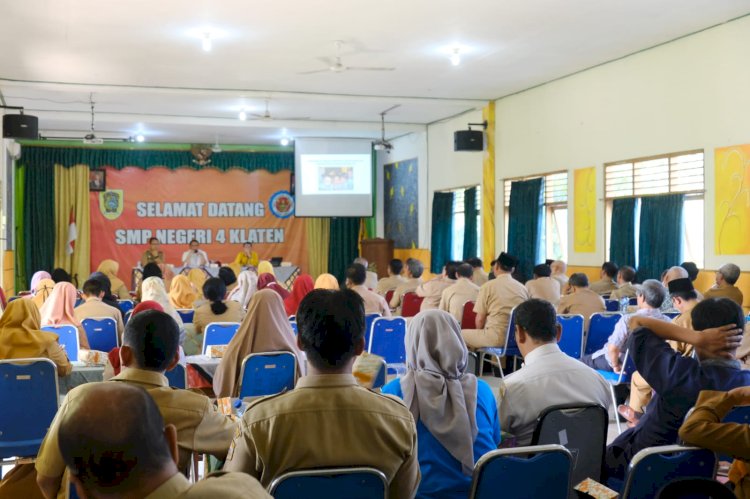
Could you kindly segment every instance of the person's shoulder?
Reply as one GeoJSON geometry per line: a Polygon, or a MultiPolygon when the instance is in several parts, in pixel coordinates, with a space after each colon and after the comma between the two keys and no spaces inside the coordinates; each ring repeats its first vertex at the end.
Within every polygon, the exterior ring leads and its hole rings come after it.
{"type": "Polygon", "coordinates": [[[477,379],[477,399],[485,401],[492,401],[492,403],[495,403],[495,397],[491,387],[488,383],[481,379],[477,379]]]}
{"type": "Polygon", "coordinates": [[[258,481],[258,480],[246,473],[238,472],[218,471],[210,474],[190,487],[188,491],[180,497],[187,499],[212,499],[217,497],[226,498],[251,498],[255,499],[264,498],[272,498],[258,481]]]}

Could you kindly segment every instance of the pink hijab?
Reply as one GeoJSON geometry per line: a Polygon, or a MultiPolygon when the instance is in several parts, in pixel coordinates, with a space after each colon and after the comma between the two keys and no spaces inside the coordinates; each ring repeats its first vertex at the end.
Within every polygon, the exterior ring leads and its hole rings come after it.
{"type": "Polygon", "coordinates": [[[283,301],[290,295],[289,291],[283,288],[276,280],[275,276],[269,273],[265,273],[259,275],[257,286],[258,291],[267,288],[272,290],[279,294],[283,301]]]}
{"type": "Polygon", "coordinates": [[[51,293],[40,309],[41,321],[41,326],[52,325],[72,325],[79,329],[80,349],[90,349],[86,335],[81,333],[82,329],[81,323],[76,318],[74,312],[74,307],[78,296],[76,288],[70,282],[58,282],[54,287],[51,293]]]}

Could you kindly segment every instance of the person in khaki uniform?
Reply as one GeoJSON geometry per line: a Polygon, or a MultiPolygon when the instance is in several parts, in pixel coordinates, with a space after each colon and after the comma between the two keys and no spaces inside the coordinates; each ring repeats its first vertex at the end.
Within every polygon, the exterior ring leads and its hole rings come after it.
{"type": "Polygon", "coordinates": [[[439,308],[441,298],[444,290],[456,283],[456,273],[457,263],[451,261],[444,265],[442,274],[420,285],[416,290],[416,294],[423,298],[420,308],[420,311],[430,310],[439,308]]]}
{"type": "Polygon", "coordinates": [[[729,263],[721,266],[715,275],[715,280],[716,284],[704,293],[704,298],[718,298],[723,297],[728,298],[743,306],[744,297],[740,289],[734,286],[740,276],[740,269],[736,264],[729,263]]]}
{"type": "Polygon", "coordinates": [[[368,290],[373,291],[376,289],[378,281],[377,273],[369,270],[369,264],[368,260],[362,257],[358,257],[354,259],[353,264],[362,264],[366,271],[366,277],[364,285],[368,290]]]}
{"type": "Polygon", "coordinates": [[[439,305],[439,309],[448,312],[455,317],[459,324],[462,323],[464,304],[470,301],[475,302],[479,292],[479,286],[472,282],[474,271],[470,264],[464,263],[459,265],[456,271],[457,279],[455,283],[448,287],[443,291],[439,305]]]}
{"type": "Polygon", "coordinates": [[[589,289],[589,282],[586,274],[580,273],[573,273],[569,279],[569,284],[571,289],[571,293],[561,297],[556,311],[560,314],[581,314],[584,318],[584,330],[587,332],[591,314],[599,312],[606,312],[605,302],[600,295],[589,289]]]}
{"type": "Polygon", "coordinates": [[[118,336],[122,343],[122,335],[124,331],[124,325],[121,310],[106,304],[102,300],[104,292],[100,281],[93,279],[88,279],[83,286],[83,293],[85,302],[74,308],[74,316],[79,322],[87,318],[97,318],[108,317],[114,319],[116,323],[118,336]]]}
{"type": "Polygon", "coordinates": [[[610,295],[610,293],[617,289],[617,285],[615,281],[618,272],[618,268],[613,262],[606,262],[601,266],[600,276],[600,280],[590,284],[590,290],[601,295],[610,295]]]}
{"type": "Polygon", "coordinates": [[[402,284],[406,281],[401,275],[404,266],[402,261],[399,259],[393,259],[389,262],[388,271],[388,277],[383,278],[378,281],[375,292],[385,297],[386,293],[391,290],[395,290],[398,286],[402,284]]]}
{"type": "Polygon", "coordinates": [[[365,304],[365,314],[372,314],[377,313],[384,317],[391,317],[391,312],[384,298],[368,288],[364,285],[366,278],[366,273],[365,268],[362,264],[355,263],[348,267],[346,273],[346,287],[358,293],[362,298],[365,304]]]}
{"type": "Polygon", "coordinates": [[[244,472],[259,479],[262,485],[267,487],[273,479],[289,471],[316,468],[366,466],[378,469],[384,473],[388,482],[388,496],[395,498],[414,498],[420,479],[415,422],[410,411],[395,397],[374,392],[359,386],[351,371],[355,358],[364,351],[364,302],[358,294],[350,290],[340,291],[314,290],[302,300],[297,316],[299,346],[308,356],[308,375],[299,379],[294,390],[255,401],[245,412],[240,424],[240,431],[233,441],[223,470],[244,472]]]}
{"type": "Polygon", "coordinates": [[[534,278],[526,283],[526,287],[529,293],[531,298],[536,298],[544,300],[556,307],[560,300],[561,294],[561,286],[558,280],[551,278],[551,268],[545,264],[534,266],[533,272],[534,278]]]}
{"type": "Polygon", "coordinates": [[[531,297],[524,285],[514,279],[511,275],[518,263],[517,258],[504,252],[495,261],[493,270],[496,277],[485,284],[480,288],[474,308],[477,329],[463,329],[462,334],[467,345],[471,349],[504,346],[512,309],[519,304],[531,297]]]}
{"type": "MultiPolygon", "coordinates": [[[[178,363],[179,330],[176,323],[168,314],[154,310],[147,310],[136,315],[128,322],[119,355],[124,368],[119,375],[104,383],[121,383],[145,389],[154,400],[166,422],[176,427],[179,450],[179,470],[187,471],[192,452],[207,453],[221,459],[225,457],[237,426],[227,417],[219,413],[208,397],[194,392],[169,388],[164,372],[178,363]]],[[[74,406],[76,400],[98,384],[88,383],[77,387],[70,391],[63,402],[42,444],[35,464],[38,485],[47,499],[52,499],[60,492],[62,498],[65,490],[61,485],[65,465],[60,454],[58,436],[60,421],[70,406],[74,406]]],[[[119,410],[127,412],[128,408],[122,405],[119,410]]]]}
{"type": "Polygon", "coordinates": [[[637,290],[633,283],[636,277],[636,272],[634,268],[629,266],[622,266],[619,270],[617,276],[617,282],[618,286],[617,289],[613,290],[610,295],[610,299],[615,300],[619,300],[623,298],[634,298],[637,294],[637,290]]]}
{"type": "Polygon", "coordinates": [[[176,465],[177,447],[177,431],[174,425],[165,423],[153,398],[144,390],[122,383],[92,383],[88,389],[80,392],[69,403],[58,424],[58,438],[61,456],[70,471],[70,478],[80,497],[136,497],[150,499],[231,498],[267,498],[271,497],[255,479],[243,473],[226,473],[213,475],[193,485],[179,472],[176,465]]]}
{"type": "Polygon", "coordinates": [[[549,264],[552,272],[551,277],[559,282],[561,287],[561,294],[567,294],[568,288],[568,282],[569,278],[566,274],[567,269],[567,265],[564,261],[560,260],[556,260],[549,264]]]}
{"type": "Polygon", "coordinates": [[[422,283],[421,277],[423,273],[424,267],[421,261],[417,259],[409,258],[406,263],[406,271],[407,277],[406,281],[395,289],[389,305],[396,316],[401,315],[402,296],[408,292],[414,292],[422,283]]]}
{"type": "Polygon", "coordinates": [[[477,257],[466,259],[466,263],[470,264],[473,269],[473,273],[472,282],[480,287],[488,281],[488,273],[484,271],[483,264],[482,260],[477,257]]]}

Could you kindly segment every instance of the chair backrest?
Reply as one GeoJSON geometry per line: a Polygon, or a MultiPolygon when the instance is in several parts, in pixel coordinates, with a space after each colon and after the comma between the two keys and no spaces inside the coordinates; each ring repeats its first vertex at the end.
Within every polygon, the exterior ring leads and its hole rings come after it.
{"type": "Polygon", "coordinates": [[[620,497],[624,499],[654,497],[661,488],[676,478],[713,478],[716,470],[716,455],[711,451],[694,447],[686,447],[675,445],[644,448],[634,456],[629,466],[623,492],[620,497]]]}
{"type": "Polygon", "coordinates": [[[584,335],[584,317],[579,314],[561,314],[557,316],[557,322],[561,325],[562,331],[561,337],[558,345],[563,352],[576,359],[580,359],[583,353],[584,335]]]}
{"type": "Polygon", "coordinates": [[[387,380],[387,364],[383,358],[380,362],[381,364],[372,386],[372,389],[382,388],[386,384],[387,380]]]}
{"type": "Polygon", "coordinates": [[[189,324],[193,323],[194,313],[194,309],[176,309],[177,312],[183,322],[184,323],[189,324]]]}
{"type": "Polygon", "coordinates": [[[612,313],[595,313],[591,315],[588,331],[585,344],[585,355],[591,354],[603,347],[614,330],[615,325],[623,315],[617,312],[612,313]]]}
{"type": "Polygon", "coordinates": [[[633,357],[630,353],[628,348],[625,353],[622,364],[622,368],[618,376],[617,384],[630,383],[631,378],[637,369],[633,357]]]}
{"type": "MultiPolygon", "coordinates": [[[[607,434],[609,419],[607,410],[600,405],[592,404],[572,404],[549,407],[539,417],[532,439],[532,445],[560,444],[568,449],[573,457],[572,484],[577,484],[588,477],[600,482],[602,468],[607,440],[607,434]]],[[[571,497],[577,497],[571,489],[571,497]]]]}
{"type": "Polygon", "coordinates": [[[131,317],[133,313],[133,310],[130,310],[123,315],[123,322],[126,326],[131,317]]]}
{"type": "Polygon", "coordinates": [[[296,315],[291,315],[287,317],[290,322],[296,322],[296,315]]]}
{"type": "Polygon", "coordinates": [[[389,318],[381,317],[373,320],[372,330],[368,347],[368,352],[378,355],[386,359],[387,364],[402,364],[406,362],[405,345],[406,322],[403,317],[393,317],[389,318]]]}
{"type": "Polygon", "coordinates": [[[402,317],[412,317],[416,315],[420,312],[421,304],[424,298],[419,296],[414,292],[408,292],[403,295],[402,300],[402,317]]]}
{"type": "Polygon", "coordinates": [[[515,334],[515,306],[511,312],[509,321],[506,333],[506,337],[504,351],[505,349],[504,356],[521,356],[521,353],[516,341],[515,334]]]}
{"type": "Polygon", "coordinates": [[[635,297],[631,297],[628,302],[629,306],[637,306],[637,298],[635,297]]]}
{"type": "Polygon", "coordinates": [[[663,314],[671,319],[674,319],[680,315],[680,313],[678,312],[666,312],[663,314]]]}
{"type": "Polygon", "coordinates": [[[132,300],[126,299],[122,299],[117,301],[118,307],[121,312],[123,315],[125,314],[134,308],[134,303],[132,300]]]}
{"type": "Polygon", "coordinates": [[[294,334],[297,335],[298,333],[298,326],[296,321],[290,321],[290,325],[294,334]]]}
{"type": "Polygon", "coordinates": [[[543,445],[536,446],[501,449],[490,452],[481,457],[475,466],[469,499],[497,498],[501,492],[503,497],[543,497],[547,499],[566,499],[571,485],[570,481],[572,464],[572,454],[564,447],[559,445],[543,445]]]}
{"type": "Polygon", "coordinates": [[[183,365],[178,363],[172,370],[164,372],[169,384],[169,386],[174,388],[187,389],[187,374],[186,369],[183,365]]]}
{"type": "Polygon", "coordinates": [[[206,354],[209,346],[214,345],[225,345],[229,344],[239,328],[240,324],[235,322],[214,322],[209,324],[205,327],[204,332],[202,354],[206,354]]]}
{"type": "Polygon", "coordinates": [[[474,310],[475,301],[467,301],[463,306],[461,325],[461,329],[476,329],[476,314],[474,310]]]}
{"type": "Polygon", "coordinates": [[[290,352],[266,352],[250,354],[243,360],[240,375],[239,398],[270,395],[293,389],[295,384],[297,360],[295,355],[290,352]]]}
{"type": "Polygon", "coordinates": [[[373,468],[360,467],[356,468],[342,468],[305,470],[288,472],[274,479],[269,488],[269,493],[276,499],[297,499],[301,497],[308,499],[383,499],[387,495],[388,485],[385,473],[373,468]]]}
{"type": "Polygon", "coordinates": [[[64,349],[69,360],[72,362],[78,361],[78,352],[80,347],[78,334],[78,330],[75,326],[69,325],[49,325],[41,327],[42,330],[58,334],[59,338],[59,343],[64,349]]]}
{"type": "Polygon", "coordinates": [[[620,310],[620,304],[618,300],[609,299],[605,299],[605,305],[606,311],[611,312],[616,312],[620,310]]]}
{"type": "Polygon", "coordinates": [[[365,346],[368,347],[371,334],[372,326],[373,323],[376,318],[381,317],[381,314],[377,313],[374,313],[365,315],[365,346]]]}
{"type": "Polygon", "coordinates": [[[42,441],[58,409],[58,382],[56,365],[48,359],[34,358],[32,359],[18,359],[0,360],[0,434],[0,458],[36,456],[42,441]]]}
{"type": "Polygon", "coordinates": [[[706,478],[676,478],[663,487],[657,494],[656,499],[693,498],[734,499],[736,498],[735,494],[725,485],[715,480],[706,478]]]}
{"type": "Polygon", "coordinates": [[[109,317],[99,317],[97,318],[87,318],[82,320],[82,325],[85,331],[89,343],[90,349],[99,351],[108,352],[119,346],[119,338],[117,332],[117,326],[115,320],[109,317]]]}
{"type": "Polygon", "coordinates": [[[392,290],[388,290],[385,295],[385,299],[387,303],[391,303],[390,302],[395,292],[395,289],[390,289],[392,290]]]}

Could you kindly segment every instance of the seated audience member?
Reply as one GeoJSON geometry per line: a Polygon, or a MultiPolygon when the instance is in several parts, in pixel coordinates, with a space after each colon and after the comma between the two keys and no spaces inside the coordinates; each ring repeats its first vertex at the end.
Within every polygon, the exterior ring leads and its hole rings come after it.
{"type": "Polygon", "coordinates": [[[108,259],[102,261],[98,266],[97,271],[102,273],[109,278],[112,292],[120,299],[130,299],[130,294],[124,282],[116,275],[119,270],[119,263],[113,260],[108,259]]]}
{"type": "Polygon", "coordinates": [[[542,264],[534,267],[533,271],[534,279],[527,281],[525,285],[531,298],[537,298],[547,301],[556,307],[559,302],[561,295],[561,288],[558,280],[551,278],[551,269],[547,264],[542,264]]]}
{"type": "Polygon", "coordinates": [[[336,277],[328,273],[324,273],[319,275],[314,284],[314,289],[341,290],[340,286],[336,277]]]}
{"type": "Polygon", "coordinates": [[[615,300],[619,300],[625,298],[634,298],[637,294],[637,288],[633,284],[636,277],[636,272],[634,268],[629,266],[621,266],[617,275],[617,289],[613,290],[610,295],[610,299],[615,300]]]}
{"type": "Polygon", "coordinates": [[[83,296],[85,301],[73,310],[75,318],[80,322],[87,318],[96,318],[109,317],[116,321],[118,336],[121,340],[124,329],[122,314],[119,308],[113,307],[103,302],[104,291],[100,281],[93,279],[88,279],[83,286],[83,296]]]}
{"type": "Polygon", "coordinates": [[[209,323],[216,322],[241,322],[244,316],[244,311],[239,302],[224,300],[226,289],[222,280],[218,278],[210,278],[204,283],[203,290],[203,294],[208,302],[195,309],[193,320],[196,335],[202,334],[205,328],[209,323]]]}
{"type": "MultiPolygon", "coordinates": [[[[119,352],[121,347],[115,347],[107,355],[107,362],[104,367],[103,380],[106,381],[119,374],[120,374],[122,367],[119,352]]],[[[134,307],[131,314],[131,318],[136,315],[147,310],[155,310],[160,312],[164,312],[162,307],[158,302],[146,300],[139,303],[134,307]]]]}
{"type": "Polygon", "coordinates": [[[694,330],[685,329],[670,323],[642,316],[632,318],[631,327],[638,328],[632,333],[629,345],[637,369],[654,390],[655,394],[638,424],[619,435],[607,449],[605,460],[605,474],[610,477],[622,479],[631,460],[636,453],[648,447],[673,444],[677,441],[678,431],[688,410],[695,404],[698,394],[702,390],[729,390],[736,387],[750,385],[750,372],[741,370],[739,362],[734,359],[736,348],[740,343],[745,322],[744,315],[741,307],[729,299],[705,299],[695,306],[691,312],[694,330]],[[665,340],[673,340],[694,345],[698,358],[684,357],[673,349],[665,340]]]}
{"type": "MultiPolygon", "coordinates": [[[[138,284],[136,291],[136,295],[135,300],[140,301],[142,297],[142,283],[150,277],[157,277],[160,279],[164,280],[163,272],[160,266],[156,264],[150,263],[143,267],[141,280],[138,284]]],[[[166,286],[166,280],[165,282],[165,288],[166,286]]]]}
{"type": "Polygon", "coordinates": [[[271,498],[258,482],[247,474],[237,473],[219,473],[192,485],[178,470],[175,460],[177,448],[177,430],[173,424],[166,424],[155,402],[144,389],[122,383],[96,383],[70,401],[65,414],[60,417],[58,435],[61,457],[70,472],[70,476],[79,496],[93,498],[104,497],[113,498],[148,497],[191,498],[198,497],[271,498]]]}
{"type": "Polygon", "coordinates": [[[683,262],[679,265],[687,271],[689,280],[693,282],[696,280],[699,274],[699,270],[697,266],[694,262],[683,262]]]}
{"type": "Polygon", "coordinates": [[[615,325],[613,333],[609,337],[607,342],[600,350],[580,358],[582,362],[595,369],[607,371],[620,372],[625,351],[625,346],[632,330],[629,326],[629,321],[636,316],[650,317],[669,322],[670,318],[662,314],[659,307],[665,298],[666,294],[664,287],[658,280],[648,279],[639,286],[637,292],[637,311],[633,314],[624,314],[615,325]]]}
{"type": "MultiPolygon", "coordinates": [[[[127,324],[120,353],[123,367],[122,372],[109,381],[83,384],[71,390],[63,402],[42,444],[35,465],[39,487],[48,499],[54,498],[60,487],[65,465],[60,452],[59,431],[66,414],[77,407],[78,401],[92,389],[96,390],[100,384],[120,383],[145,389],[157,405],[167,425],[174,425],[177,429],[177,445],[179,449],[178,469],[185,473],[192,460],[192,452],[211,454],[221,460],[226,457],[236,426],[230,418],[221,414],[208,397],[191,391],[170,388],[164,372],[173,368],[178,362],[179,330],[176,324],[168,314],[149,309],[134,316],[127,324]]],[[[130,412],[129,406],[119,402],[114,406],[123,414],[130,412]]],[[[120,424],[106,425],[106,431],[116,431],[120,424]]],[[[113,422],[120,421],[116,417],[113,422]]]]}
{"type": "Polygon", "coordinates": [[[590,290],[601,295],[608,295],[613,291],[617,289],[617,285],[615,281],[618,271],[618,266],[611,262],[605,262],[602,266],[600,273],[601,280],[591,283],[590,290]]]}
{"type": "Polygon", "coordinates": [[[555,260],[550,264],[551,272],[551,277],[559,282],[561,287],[561,294],[566,294],[568,282],[568,278],[566,274],[567,268],[566,263],[560,260],[555,260]]]}
{"type": "Polygon", "coordinates": [[[474,308],[476,315],[476,329],[462,329],[462,335],[469,349],[504,346],[512,309],[529,298],[529,294],[525,286],[513,278],[512,274],[519,261],[513,256],[502,252],[494,264],[493,270],[495,278],[481,287],[474,308]]]}
{"type": "Polygon", "coordinates": [[[349,266],[346,271],[346,287],[354,291],[361,296],[365,304],[365,314],[369,314],[378,313],[385,317],[391,317],[391,313],[387,303],[383,297],[374,292],[369,290],[365,285],[366,274],[365,267],[360,264],[356,263],[349,266]]]}
{"type": "Polygon", "coordinates": [[[102,302],[108,305],[119,309],[118,297],[112,294],[111,289],[111,284],[107,276],[100,272],[93,272],[89,277],[90,280],[94,280],[100,283],[102,290],[103,294],[102,298],[102,302]]]}
{"type": "Polygon", "coordinates": [[[422,283],[421,277],[424,271],[424,267],[421,261],[417,259],[409,258],[406,262],[406,281],[398,286],[395,290],[389,304],[390,308],[394,310],[395,315],[400,316],[403,298],[403,295],[409,292],[415,292],[416,290],[422,283]]]}
{"type": "Polygon", "coordinates": [[[257,267],[259,263],[259,258],[257,253],[253,249],[253,244],[249,242],[245,242],[241,251],[235,256],[234,262],[242,267],[257,267]]]}
{"type": "Polygon", "coordinates": [[[740,276],[740,269],[736,264],[729,263],[721,266],[715,274],[715,280],[716,284],[704,293],[704,298],[716,298],[723,297],[728,298],[735,302],[742,307],[743,303],[743,295],[741,291],[735,284],[740,276]]]}
{"type": "MultiPolygon", "coordinates": [[[[474,464],[484,454],[497,448],[501,440],[496,401],[489,386],[467,371],[468,351],[461,335],[459,324],[445,311],[429,310],[418,314],[410,322],[405,339],[407,362],[407,371],[404,377],[391,381],[381,391],[402,398],[417,422],[418,457],[422,477],[416,497],[466,498],[469,492],[474,464]]],[[[470,264],[465,264],[469,269],[469,275],[473,274],[470,264]]]]}
{"type": "Polygon", "coordinates": [[[55,268],[51,273],[51,278],[55,283],[64,282],[72,283],[72,277],[68,272],[61,268],[55,268]]]}
{"type": "Polygon", "coordinates": [[[184,341],[185,331],[184,325],[180,316],[172,305],[168,295],[166,291],[164,283],[162,279],[157,277],[149,277],[142,282],[142,296],[141,301],[154,301],[161,305],[163,311],[172,317],[178,325],[180,332],[180,345],[184,341]]]}
{"type": "Polygon", "coordinates": [[[175,309],[192,309],[194,304],[198,298],[198,294],[193,284],[186,275],[179,274],[172,280],[168,296],[170,302],[175,309]]]}
{"type": "Polygon", "coordinates": [[[182,254],[182,263],[183,267],[194,268],[206,267],[210,262],[207,253],[203,250],[199,248],[200,244],[195,238],[189,242],[189,249],[182,254]]]}
{"type": "Polygon", "coordinates": [[[149,246],[144,252],[141,257],[140,263],[141,267],[145,267],[147,264],[152,263],[157,264],[157,265],[166,263],[164,253],[160,249],[160,243],[159,239],[155,237],[151,237],[149,240],[149,246]]]}
{"type": "Polygon", "coordinates": [[[417,438],[414,418],[400,400],[360,387],[352,374],[354,359],[364,351],[365,308],[361,296],[350,290],[339,291],[315,290],[304,298],[296,315],[299,331],[297,342],[307,355],[309,374],[299,380],[294,390],[253,402],[243,416],[240,432],[233,442],[233,449],[224,466],[224,470],[245,472],[259,479],[262,485],[267,487],[273,479],[286,472],[312,468],[366,466],[378,469],[385,474],[389,485],[388,497],[414,497],[420,478],[417,456],[417,438]],[[293,442],[292,446],[280,446],[278,442],[293,442]]]}
{"type": "Polygon", "coordinates": [[[193,289],[195,290],[198,300],[202,300],[201,292],[203,285],[208,278],[211,277],[204,269],[200,268],[192,268],[187,272],[187,277],[193,285],[193,289]]]}
{"type": "Polygon", "coordinates": [[[32,299],[35,295],[38,284],[44,279],[51,279],[51,275],[47,271],[41,270],[34,273],[30,281],[29,293],[24,295],[24,299],[32,299]]]}
{"type": "Polygon", "coordinates": [[[247,313],[238,330],[230,342],[227,349],[222,358],[213,378],[213,388],[217,397],[237,397],[239,392],[239,379],[242,362],[249,354],[266,352],[287,351],[297,355],[298,375],[303,374],[302,369],[304,365],[303,358],[295,340],[294,333],[283,307],[283,303],[278,294],[270,290],[259,290],[253,297],[250,302],[247,313]]]}
{"type": "Polygon", "coordinates": [[[589,282],[586,274],[580,273],[573,273],[569,279],[569,283],[570,293],[561,297],[560,301],[557,307],[557,312],[561,314],[581,314],[584,318],[584,330],[588,331],[589,320],[592,314],[606,311],[605,303],[601,296],[589,289],[589,282]]]}
{"type": "Polygon", "coordinates": [[[77,328],[80,348],[86,350],[90,349],[87,336],[80,322],[75,316],[74,307],[78,297],[77,291],[71,283],[67,282],[60,282],[55,285],[49,297],[40,309],[41,323],[42,326],[72,325],[77,328]]]}
{"type": "Polygon", "coordinates": [[[238,302],[243,310],[246,310],[251,298],[257,290],[258,275],[254,271],[248,270],[244,270],[239,273],[237,286],[233,291],[229,293],[227,300],[238,302]]]}
{"type": "Polygon", "coordinates": [[[419,296],[423,298],[420,309],[420,311],[435,309],[439,308],[442,292],[456,282],[456,269],[459,262],[448,261],[444,266],[442,274],[418,286],[415,292],[419,296]]]}
{"type": "Polygon", "coordinates": [[[385,296],[388,291],[397,289],[396,288],[405,281],[401,274],[404,266],[402,261],[399,259],[392,259],[389,263],[387,271],[388,277],[383,278],[378,281],[375,291],[382,296],[385,296]]]}
{"type": "Polygon", "coordinates": [[[597,372],[561,351],[557,344],[561,336],[561,329],[553,306],[544,300],[529,299],[516,307],[515,324],[516,340],[525,362],[521,369],[507,376],[501,382],[499,393],[499,407],[501,427],[516,437],[518,446],[529,445],[540,414],[549,407],[566,404],[598,404],[607,409],[610,404],[609,385],[597,372]]]}
{"type": "Polygon", "coordinates": [[[266,260],[261,260],[258,265],[257,272],[259,277],[264,274],[267,273],[272,274],[275,278],[275,274],[273,266],[270,262],[266,260]]]}
{"type": "MultiPolygon", "coordinates": [[[[670,281],[677,279],[688,278],[688,273],[682,266],[673,266],[666,270],[662,275],[661,283],[667,288],[670,281]]],[[[665,299],[660,308],[663,313],[678,313],[679,311],[675,307],[669,294],[665,299]]],[[[702,299],[702,296],[698,296],[702,299]]]]}
{"type": "Polygon", "coordinates": [[[473,272],[472,282],[478,286],[482,287],[481,286],[488,281],[488,273],[484,271],[483,264],[481,259],[477,257],[473,257],[466,260],[466,262],[472,266],[473,272]]]}
{"type": "Polygon", "coordinates": [[[231,292],[237,285],[237,276],[235,272],[231,267],[227,266],[221,266],[218,272],[218,278],[222,280],[226,286],[227,292],[231,292]]]}
{"type": "Polygon", "coordinates": [[[448,312],[461,324],[463,314],[464,304],[469,301],[476,302],[480,287],[473,283],[472,280],[474,274],[473,269],[469,263],[461,263],[456,270],[456,282],[443,290],[438,309],[448,312]]]}
{"type": "Polygon", "coordinates": [[[269,289],[275,292],[284,300],[288,297],[290,293],[282,286],[276,281],[274,274],[268,273],[264,273],[259,275],[257,286],[257,290],[269,289]]]}
{"type": "Polygon", "coordinates": [[[300,302],[308,293],[314,289],[314,283],[311,276],[307,274],[300,274],[294,280],[291,293],[284,301],[285,310],[288,316],[292,316],[295,315],[300,302]]]}
{"type": "Polygon", "coordinates": [[[680,438],[688,445],[693,445],[705,448],[720,454],[732,455],[735,459],[728,474],[729,479],[733,484],[736,497],[741,498],[750,497],[750,475],[747,464],[750,459],[750,428],[747,424],[727,423],[722,422],[725,416],[735,407],[746,406],[750,405],[750,386],[745,386],[726,391],[705,390],[700,392],[694,409],[686,419],[679,431],[680,438]]]}
{"type": "Polygon", "coordinates": [[[41,278],[43,279],[39,280],[34,289],[34,293],[32,299],[31,297],[31,302],[35,304],[39,310],[42,306],[50,296],[55,285],[55,282],[51,279],[41,278]]]}
{"type": "Polygon", "coordinates": [[[368,260],[362,257],[358,257],[354,259],[353,264],[360,264],[364,266],[366,270],[366,279],[364,284],[366,288],[372,291],[376,290],[378,279],[377,273],[369,270],[369,264],[368,260]]]}

